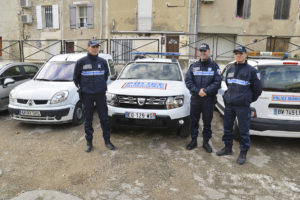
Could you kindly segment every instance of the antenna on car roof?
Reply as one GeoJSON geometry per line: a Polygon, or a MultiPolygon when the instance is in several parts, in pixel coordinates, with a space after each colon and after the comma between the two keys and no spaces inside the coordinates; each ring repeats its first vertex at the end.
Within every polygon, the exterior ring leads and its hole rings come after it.
{"type": "Polygon", "coordinates": [[[180,56],[180,53],[176,52],[131,52],[131,55],[136,55],[134,59],[134,60],[139,59],[136,57],[141,56],[143,57],[141,58],[145,58],[147,54],[148,55],[155,55],[168,56],[172,56],[172,62],[175,62],[176,61],[175,56],[180,56]]]}

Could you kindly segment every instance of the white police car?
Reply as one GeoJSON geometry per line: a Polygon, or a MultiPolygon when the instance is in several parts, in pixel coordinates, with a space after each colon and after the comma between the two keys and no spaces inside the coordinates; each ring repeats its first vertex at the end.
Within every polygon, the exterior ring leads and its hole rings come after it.
{"type": "MultiPolygon", "coordinates": [[[[86,53],[76,53],[72,54],[65,54],[54,56],[44,65],[42,67],[33,79],[16,87],[10,92],[9,99],[9,111],[12,118],[19,121],[31,123],[66,123],[71,122],[74,124],[81,124],[84,119],[82,107],[76,87],[73,81],[73,73],[75,66],[77,60],[87,55],[86,53]]],[[[107,60],[110,70],[113,71],[113,65],[109,65],[112,63],[111,59],[112,59],[111,55],[105,54],[99,54],[99,56],[107,60]]]]}
{"type": "MultiPolygon", "coordinates": [[[[248,59],[248,63],[257,69],[259,72],[263,90],[262,94],[257,101],[251,104],[251,121],[250,134],[253,135],[280,137],[295,137],[300,138],[300,62],[298,61],[279,59],[272,59],[268,56],[274,56],[274,53],[270,52],[249,52],[248,56],[256,56],[260,55],[269,57],[270,59],[254,58],[248,59]]],[[[222,96],[227,88],[225,81],[226,70],[231,66],[233,62],[230,62],[225,68],[222,73],[222,82],[221,89],[218,90],[216,108],[221,112],[219,113],[224,114],[224,104],[222,96]]],[[[239,137],[237,124],[239,123],[236,120],[234,127],[235,138],[239,137]]],[[[284,54],[276,53],[275,55],[283,55],[284,54]]]]}
{"type": "MultiPolygon", "coordinates": [[[[179,134],[184,137],[189,135],[190,94],[185,85],[183,74],[179,62],[173,59],[153,58],[141,58],[129,63],[124,67],[116,80],[109,85],[106,95],[107,96],[108,114],[112,127],[123,126],[161,128],[166,128],[177,129],[179,134]]],[[[132,54],[145,55],[179,56],[179,53],[162,53],[132,52],[132,54]]]]}

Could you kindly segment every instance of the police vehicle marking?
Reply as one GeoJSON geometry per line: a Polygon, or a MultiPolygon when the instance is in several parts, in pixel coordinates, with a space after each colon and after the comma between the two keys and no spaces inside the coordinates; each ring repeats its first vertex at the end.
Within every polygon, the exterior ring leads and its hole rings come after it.
{"type": "Polygon", "coordinates": [[[272,95],[272,101],[276,101],[289,102],[300,102],[300,96],[290,96],[276,95],[272,95]]]}
{"type": "Polygon", "coordinates": [[[100,75],[104,75],[104,71],[83,71],[81,74],[81,75],[86,76],[100,75]]]}
{"type": "Polygon", "coordinates": [[[163,83],[147,82],[125,82],[123,86],[121,87],[124,88],[136,88],[153,89],[157,89],[166,90],[167,86],[167,83],[163,83]]]}
{"type": "Polygon", "coordinates": [[[247,81],[246,81],[238,79],[228,79],[227,82],[228,84],[232,84],[232,83],[245,86],[251,84],[247,81]]]}
{"type": "Polygon", "coordinates": [[[213,76],[214,75],[214,71],[196,71],[192,73],[194,74],[193,75],[208,76],[213,76]]]}

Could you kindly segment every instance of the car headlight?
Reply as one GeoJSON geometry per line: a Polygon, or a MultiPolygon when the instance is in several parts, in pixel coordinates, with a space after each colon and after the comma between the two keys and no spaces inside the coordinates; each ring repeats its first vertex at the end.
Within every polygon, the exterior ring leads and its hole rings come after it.
{"type": "Polygon", "coordinates": [[[67,91],[59,91],[61,92],[57,92],[51,99],[50,103],[53,104],[60,103],[66,100],[68,97],[69,92],[67,91]]]}
{"type": "Polygon", "coordinates": [[[113,106],[117,106],[118,105],[118,101],[117,96],[116,94],[111,94],[113,93],[106,92],[106,96],[107,104],[113,106]]]}
{"type": "Polygon", "coordinates": [[[9,103],[16,103],[16,98],[13,97],[13,93],[15,92],[15,89],[12,89],[9,94],[9,103]]]}
{"type": "Polygon", "coordinates": [[[169,97],[168,98],[166,102],[166,107],[167,109],[171,109],[175,108],[182,107],[184,102],[184,95],[179,95],[181,96],[169,97]]]}

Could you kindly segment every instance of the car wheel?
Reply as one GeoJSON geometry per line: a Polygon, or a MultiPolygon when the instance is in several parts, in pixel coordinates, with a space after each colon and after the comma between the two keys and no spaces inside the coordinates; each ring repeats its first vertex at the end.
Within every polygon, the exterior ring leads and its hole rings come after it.
{"type": "Polygon", "coordinates": [[[84,114],[82,106],[82,103],[80,102],[79,101],[76,105],[74,110],[72,124],[75,125],[79,125],[83,123],[84,119],[84,114]]]}
{"type": "Polygon", "coordinates": [[[187,118],[186,122],[183,127],[180,127],[177,131],[177,133],[180,137],[185,138],[189,136],[190,134],[190,120],[188,119],[187,118]]]}
{"type": "Polygon", "coordinates": [[[233,131],[234,135],[234,139],[238,141],[240,140],[240,136],[239,131],[237,118],[234,122],[233,131]]]}

